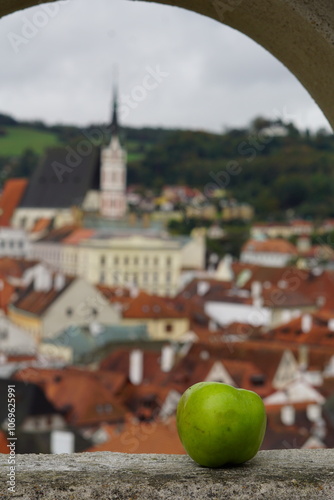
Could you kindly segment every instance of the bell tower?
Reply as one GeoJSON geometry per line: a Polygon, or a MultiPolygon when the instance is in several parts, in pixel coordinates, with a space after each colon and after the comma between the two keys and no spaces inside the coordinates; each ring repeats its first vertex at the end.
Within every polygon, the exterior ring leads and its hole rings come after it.
{"type": "Polygon", "coordinates": [[[118,107],[117,89],[114,85],[112,119],[110,126],[111,130],[111,137],[109,145],[102,148],[101,153],[100,198],[100,212],[101,216],[116,220],[121,219],[125,216],[127,210],[126,195],[126,161],[127,157],[126,152],[121,146],[119,136],[118,107]]]}

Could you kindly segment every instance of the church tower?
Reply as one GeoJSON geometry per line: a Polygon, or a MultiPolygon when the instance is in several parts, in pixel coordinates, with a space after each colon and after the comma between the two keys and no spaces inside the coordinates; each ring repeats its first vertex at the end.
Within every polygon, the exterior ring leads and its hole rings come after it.
{"type": "Polygon", "coordinates": [[[124,217],[127,211],[126,194],[126,161],[127,157],[126,152],[121,146],[119,138],[119,130],[117,102],[117,92],[115,87],[111,127],[111,139],[109,145],[101,149],[100,202],[100,212],[101,216],[116,220],[124,217]]]}

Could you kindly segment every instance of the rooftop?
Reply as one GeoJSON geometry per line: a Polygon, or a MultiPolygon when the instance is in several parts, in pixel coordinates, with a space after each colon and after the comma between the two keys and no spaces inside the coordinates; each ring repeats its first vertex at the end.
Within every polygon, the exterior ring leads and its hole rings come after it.
{"type": "Polygon", "coordinates": [[[0,199],[0,226],[10,226],[10,221],[15,210],[20,202],[25,191],[28,183],[28,179],[22,179],[19,178],[15,179],[10,179],[5,182],[4,188],[1,194],[0,199]]]}

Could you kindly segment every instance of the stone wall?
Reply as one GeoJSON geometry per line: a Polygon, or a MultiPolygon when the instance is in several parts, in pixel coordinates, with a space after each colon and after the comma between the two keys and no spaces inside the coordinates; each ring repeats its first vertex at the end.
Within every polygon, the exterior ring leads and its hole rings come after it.
{"type": "Polygon", "coordinates": [[[281,450],[279,451],[262,451],[252,460],[238,467],[212,469],[200,467],[185,455],[132,455],[108,452],[67,455],[17,455],[16,460],[16,482],[15,493],[8,492],[6,483],[9,467],[7,461],[9,455],[0,455],[0,500],[7,500],[17,498],[24,500],[84,500],[88,499],[109,500],[156,500],[160,499],[227,500],[260,499],[285,500],[319,500],[323,499],[334,500],[334,450],[281,450]]]}

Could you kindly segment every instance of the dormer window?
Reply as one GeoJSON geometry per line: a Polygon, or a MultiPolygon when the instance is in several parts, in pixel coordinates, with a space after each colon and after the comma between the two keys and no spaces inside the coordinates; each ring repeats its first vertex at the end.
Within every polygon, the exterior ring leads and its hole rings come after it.
{"type": "Polygon", "coordinates": [[[263,374],[255,374],[250,377],[250,379],[251,383],[255,386],[262,386],[264,385],[266,380],[266,376],[263,374]]]}
{"type": "Polygon", "coordinates": [[[70,307],[69,306],[66,310],[66,315],[70,317],[73,315],[73,309],[70,307]]]}

